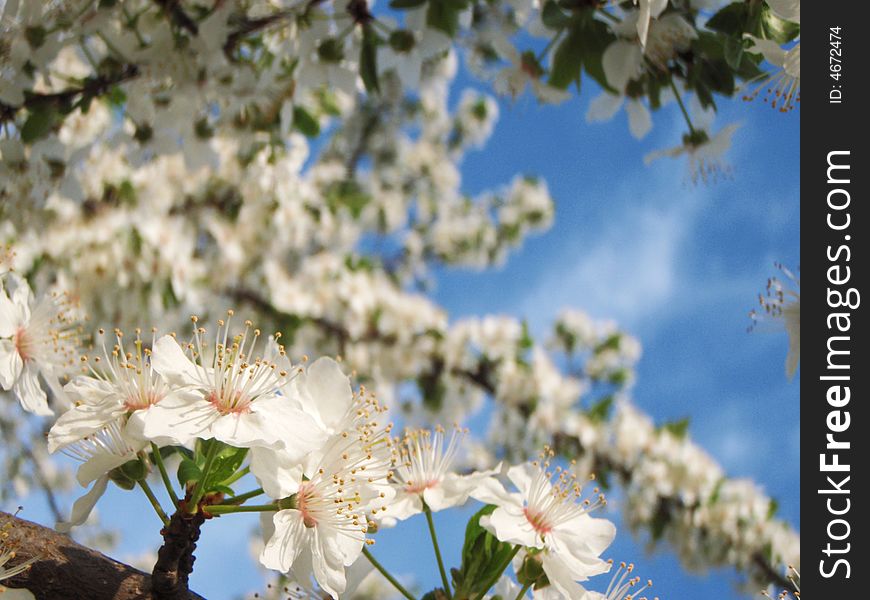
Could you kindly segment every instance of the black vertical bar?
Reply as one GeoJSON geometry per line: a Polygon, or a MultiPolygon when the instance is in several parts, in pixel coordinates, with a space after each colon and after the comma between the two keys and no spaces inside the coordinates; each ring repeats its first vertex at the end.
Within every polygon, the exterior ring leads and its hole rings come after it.
{"type": "Polygon", "coordinates": [[[819,1],[804,2],[801,33],[802,90],[801,101],[801,222],[802,232],[801,265],[802,311],[801,404],[802,470],[801,501],[801,596],[814,599],[868,597],[866,508],[870,476],[861,459],[870,451],[867,408],[867,380],[870,375],[870,363],[860,349],[870,343],[861,295],[866,290],[868,264],[862,238],[870,233],[867,207],[870,173],[867,108],[870,101],[863,82],[870,64],[867,42],[870,28],[862,17],[868,3],[851,0],[819,1]]]}

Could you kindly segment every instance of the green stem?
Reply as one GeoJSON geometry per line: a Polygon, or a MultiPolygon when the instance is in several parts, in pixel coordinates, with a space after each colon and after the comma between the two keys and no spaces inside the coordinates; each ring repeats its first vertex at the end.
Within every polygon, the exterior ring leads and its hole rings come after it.
{"type": "Polygon", "coordinates": [[[416,600],[414,596],[403,587],[375,558],[368,550],[368,549],[364,547],[362,552],[370,562],[403,596],[409,600],[416,600]]]}
{"type": "Polygon", "coordinates": [[[169,519],[159,503],[156,497],[145,479],[144,478],[137,481],[157,514],[165,526],[169,524],[169,519]]]}
{"type": "Polygon", "coordinates": [[[216,505],[207,505],[203,510],[211,514],[224,514],[242,512],[273,512],[281,510],[280,506],[276,504],[254,505],[242,505],[244,506],[225,504],[220,504],[216,505]]]}
{"type": "Polygon", "coordinates": [[[234,474],[222,482],[222,484],[228,486],[235,482],[250,472],[250,467],[246,466],[238,471],[234,474]]]}
{"type": "Polygon", "coordinates": [[[438,542],[433,519],[431,510],[425,502],[423,502],[424,513],[425,513],[432,542],[444,590],[448,600],[452,600],[452,594],[443,561],[438,542]]]}
{"type": "Polygon", "coordinates": [[[513,559],[522,547],[522,546],[518,544],[514,548],[511,553],[506,559],[501,566],[493,575],[486,584],[485,587],[480,588],[483,593],[485,593],[496,584],[513,559]]]}
{"type": "Polygon", "coordinates": [[[154,458],[154,462],[157,467],[167,491],[175,508],[178,508],[179,500],[174,490],[159,449],[156,444],[152,442],[151,444],[152,454],[154,458]]]}
{"type": "Polygon", "coordinates": [[[204,466],[201,472],[201,476],[195,486],[188,505],[187,506],[187,512],[194,515],[198,509],[198,504],[205,492],[205,487],[204,485],[208,478],[209,472],[222,444],[216,440],[212,440],[207,452],[204,466]]]}
{"type": "Polygon", "coordinates": [[[530,588],[531,588],[533,582],[529,582],[523,587],[515,598],[515,600],[522,600],[522,599],[530,588]]]}
{"type": "Polygon", "coordinates": [[[257,489],[241,494],[232,497],[228,499],[223,503],[227,504],[241,504],[251,498],[264,494],[264,490],[261,488],[257,488],[257,489]]]}
{"type": "Polygon", "coordinates": [[[690,117],[679,92],[672,78],[670,78],[669,81],[670,86],[675,95],[677,101],[686,122],[692,135],[696,135],[696,131],[691,121],[690,117]]]}

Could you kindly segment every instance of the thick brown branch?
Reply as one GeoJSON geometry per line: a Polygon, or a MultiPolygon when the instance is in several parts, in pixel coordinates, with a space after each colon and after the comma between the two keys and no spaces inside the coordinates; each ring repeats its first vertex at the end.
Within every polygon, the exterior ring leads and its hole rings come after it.
{"type": "Polygon", "coordinates": [[[158,552],[158,559],[152,572],[152,592],[154,600],[188,600],[190,593],[188,589],[188,579],[193,570],[194,553],[205,516],[201,511],[191,516],[181,506],[171,518],[169,524],[161,532],[164,539],[163,545],[158,552]]]}
{"type": "MultiPolygon", "coordinates": [[[[37,524],[0,512],[0,527],[12,520],[13,525],[9,531],[8,543],[16,548],[16,557],[9,566],[36,556],[37,560],[30,569],[4,582],[9,588],[28,588],[38,600],[151,600],[151,576],[76,543],[67,536],[37,524]]],[[[203,600],[201,596],[192,593],[184,600],[203,600]]]]}

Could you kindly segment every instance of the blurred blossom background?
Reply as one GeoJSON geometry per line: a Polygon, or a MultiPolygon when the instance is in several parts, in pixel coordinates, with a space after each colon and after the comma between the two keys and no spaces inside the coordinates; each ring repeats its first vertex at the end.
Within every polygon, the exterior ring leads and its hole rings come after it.
{"type": "MultiPolygon", "coordinates": [[[[722,122],[743,121],[728,157],[733,171],[710,185],[696,186],[687,181],[683,161],[660,161],[646,168],[641,159],[646,150],[667,145],[685,127],[677,114],[660,114],[650,135],[642,143],[630,137],[623,113],[607,124],[588,124],[584,117],[591,93],[556,106],[539,106],[532,98],[498,99],[499,118],[485,150],[469,153],[461,168],[464,185],[471,195],[498,185],[519,171],[544,178],[556,203],[553,228],[531,238],[497,269],[439,268],[432,294],[454,321],[467,316],[502,314],[527,319],[533,333],[542,337],[563,307],[579,307],[597,319],[612,320],[639,340],[643,348],[631,394],[635,402],[658,422],[689,418],[689,434],[722,465],[730,477],[752,479],[778,502],[778,514],[799,529],[800,439],[799,382],[783,375],[787,341],[784,330],[766,323],[749,333],[750,313],[778,261],[795,269],[799,266],[799,115],[781,115],[759,102],[730,101],[719,106],[722,122]]],[[[749,598],[734,586],[739,577],[729,567],[694,573],[686,572],[666,544],[652,545],[647,531],[629,535],[620,518],[621,495],[611,492],[606,515],[616,521],[620,534],[606,555],[637,563],[640,575],[654,579],[654,594],[670,600],[698,597],[749,598]]],[[[262,573],[239,528],[257,529],[257,516],[235,515],[208,524],[199,550],[191,587],[208,598],[248,598],[262,589],[262,573]]],[[[111,488],[98,510],[102,523],[125,533],[113,555],[148,571],[160,538],[144,497],[111,488]]],[[[425,590],[439,584],[436,568],[420,570],[417,556],[408,551],[427,536],[423,521],[411,520],[378,536],[375,548],[385,565],[425,590]]],[[[457,564],[466,520],[478,506],[474,504],[435,515],[447,564],[457,564]]],[[[43,523],[52,520],[39,495],[29,497],[23,516],[43,523]]],[[[463,73],[455,89],[481,84],[463,73]]]]}

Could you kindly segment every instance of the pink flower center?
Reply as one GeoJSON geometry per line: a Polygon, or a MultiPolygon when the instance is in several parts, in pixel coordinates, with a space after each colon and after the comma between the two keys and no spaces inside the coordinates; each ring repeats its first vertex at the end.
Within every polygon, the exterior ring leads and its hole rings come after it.
{"type": "Polygon", "coordinates": [[[153,405],[158,403],[162,398],[162,396],[156,392],[150,391],[129,397],[124,404],[125,408],[129,411],[133,411],[146,409],[153,405]]]}
{"type": "Polygon", "coordinates": [[[247,414],[250,410],[250,401],[240,390],[226,395],[219,395],[216,391],[212,391],[205,399],[214,406],[222,415],[235,414],[247,414]]]}
{"type": "Polygon", "coordinates": [[[296,507],[302,515],[304,527],[311,528],[317,526],[317,521],[311,511],[309,504],[313,497],[313,489],[303,483],[297,492],[296,507]]]}
{"type": "Polygon", "coordinates": [[[439,480],[433,479],[424,482],[416,483],[412,482],[408,482],[406,486],[406,492],[413,494],[419,494],[428,489],[432,488],[436,486],[439,480]]]}
{"type": "Polygon", "coordinates": [[[547,521],[543,513],[533,510],[528,507],[524,507],[523,512],[528,522],[531,524],[535,531],[542,535],[547,534],[552,531],[552,526],[547,521]]]}
{"type": "Polygon", "coordinates": [[[27,331],[23,326],[18,328],[13,336],[13,344],[17,352],[23,361],[25,362],[33,358],[34,351],[32,339],[31,341],[27,335],[27,331]]]}

